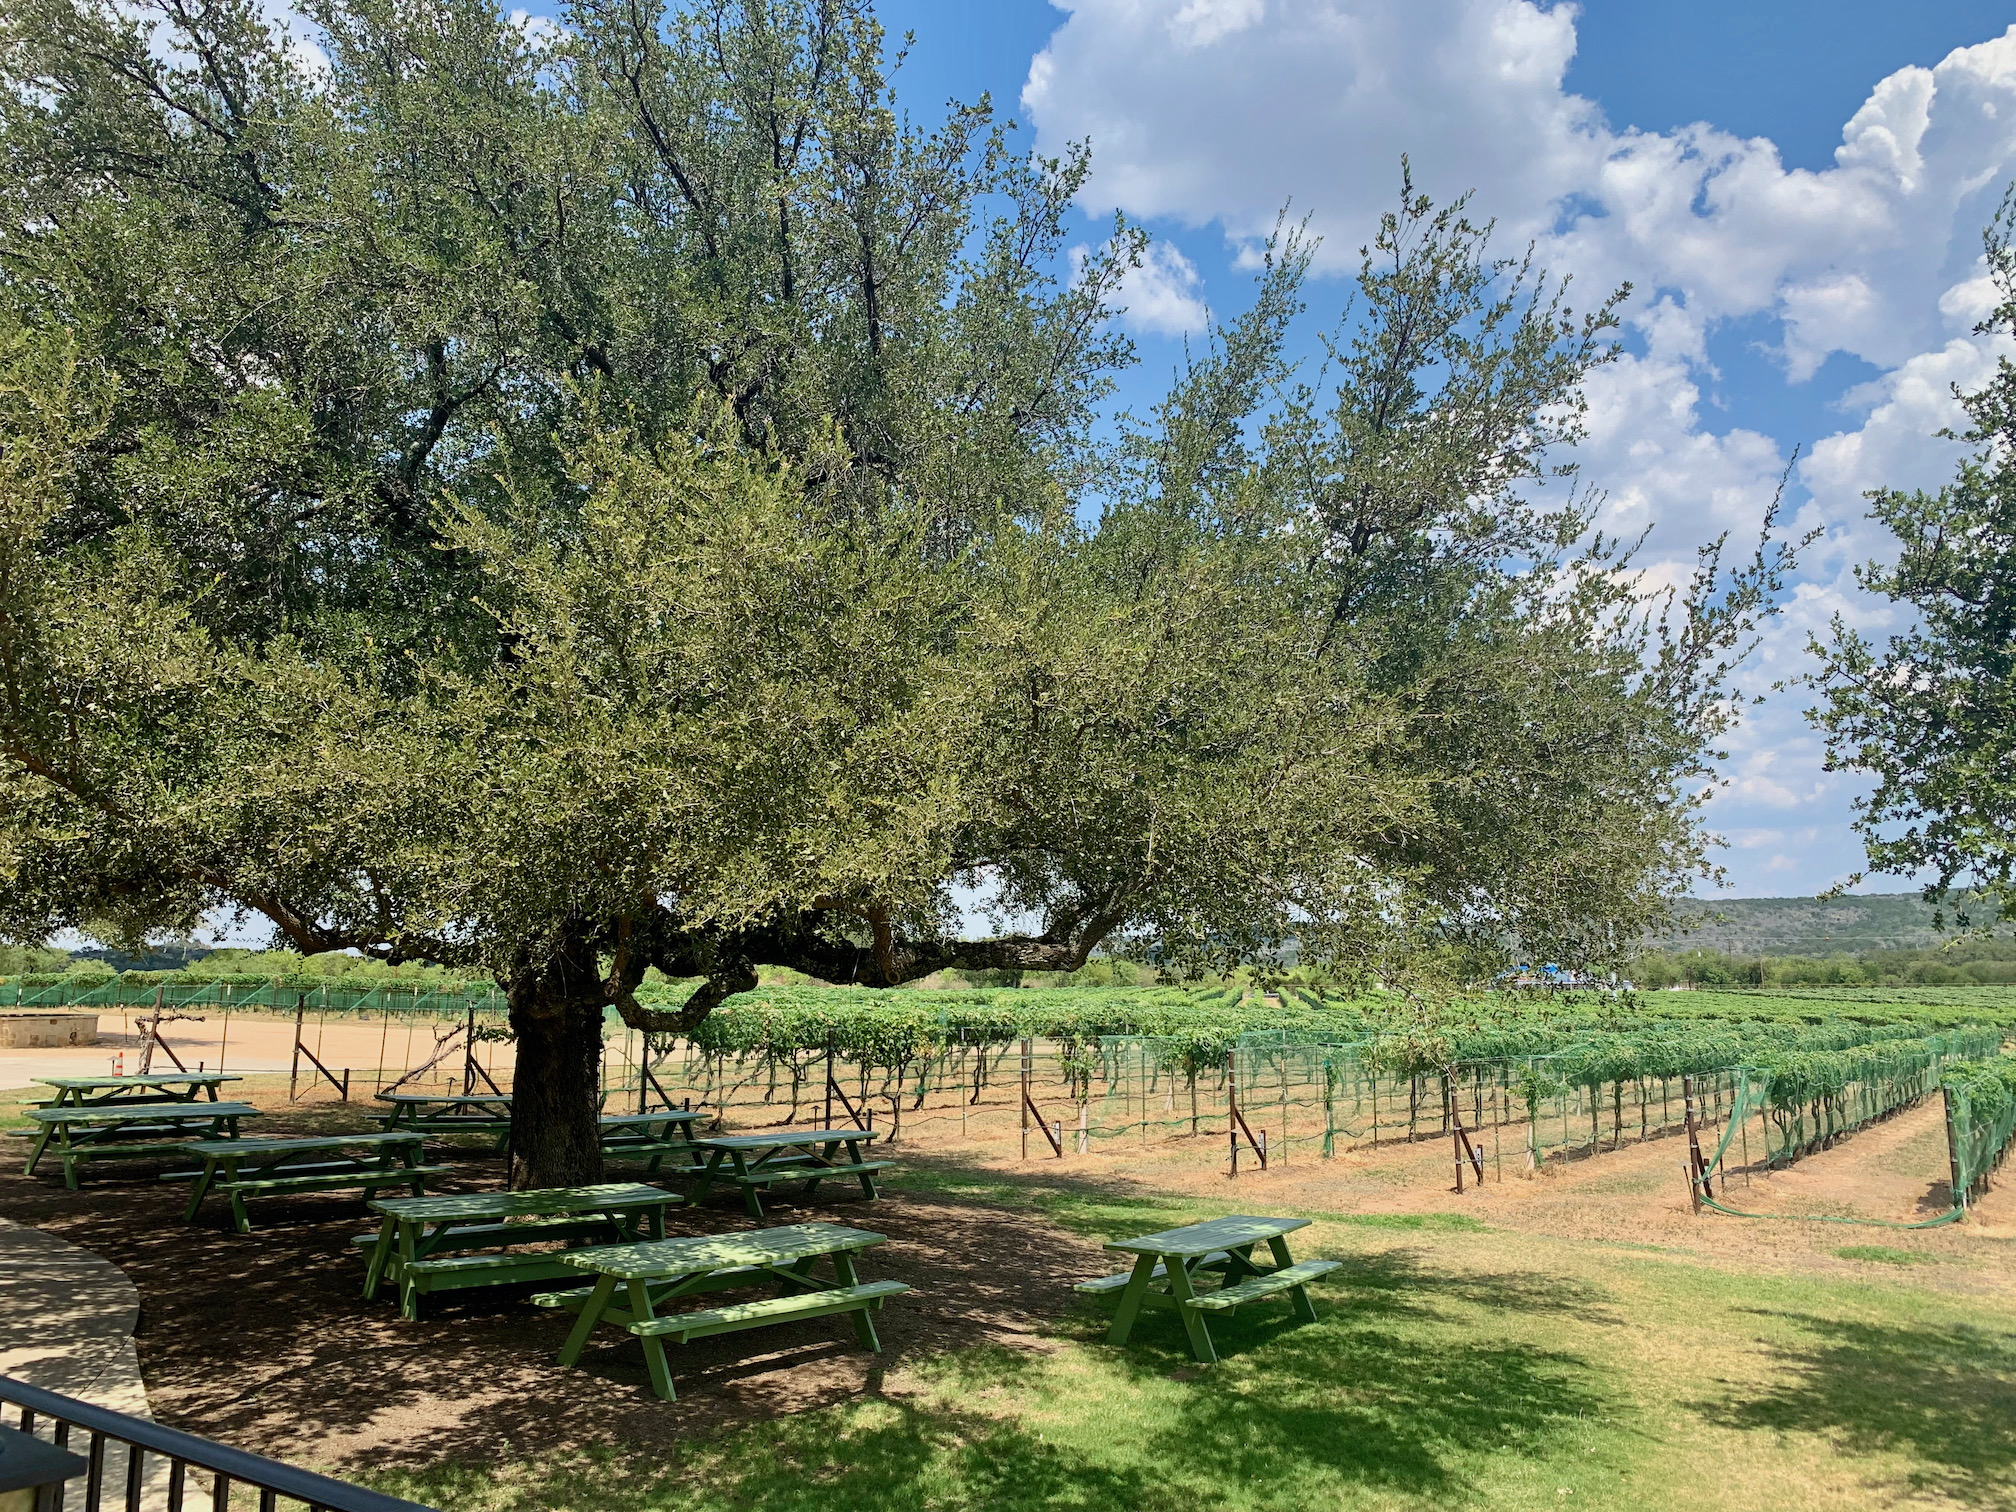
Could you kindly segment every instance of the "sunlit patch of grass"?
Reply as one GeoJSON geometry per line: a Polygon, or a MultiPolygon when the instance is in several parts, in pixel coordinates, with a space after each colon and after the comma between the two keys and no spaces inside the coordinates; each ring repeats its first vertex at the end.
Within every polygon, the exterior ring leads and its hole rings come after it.
{"type": "Polygon", "coordinates": [[[1937,1256],[1920,1252],[1904,1250],[1878,1245],[1854,1245],[1836,1248],[1833,1255],[1844,1259],[1901,1266],[1939,1263],[1937,1256]]]}
{"type": "MultiPolygon", "coordinates": [[[[1103,1342],[1117,1298],[1077,1298],[1052,1321],[1044,1348],[911,1349],[851,1401],[681,1438],[677,1447],[538,1454],[497,1465],[451,1464],[374,1483],[450,1512],[942,1512],[1302,1512],[1409,1512],[1626,1506],[1648,1512],[1746,1512],[1763,1505],[1846,1512],[1908,1498],[1914,1506],[1963,1509],[2016,1503],[2016,1437],[1997,1414],[2016,1393],[2016,1313],[1994,1300],[1732,1267],[1675,1249],[1487,1230],[1468,1214],[1322,1213],[1303,1207],[1314,1223],[1293,1240],[1296,1256],[1338,1258],[1341,1268],[1311,1288],[1319,1319],[1301,1326],[1278,1296],[1211,1319],[1221,1362],[1198,1365],[1173,1314],[1146,1312],[1123,1349],[1103,1342]]],[[[1259,1188],[1212,1200],[1048,1172],[1022,1175],[917,1162],[895,1184],[956,1202],[996,1205],[1057,1233],[1110,1238],[1253,1207],[1259,1188]]],[[[685,1401],[660,1408],[672,1425],[712,1415],[685,1401]]]]}

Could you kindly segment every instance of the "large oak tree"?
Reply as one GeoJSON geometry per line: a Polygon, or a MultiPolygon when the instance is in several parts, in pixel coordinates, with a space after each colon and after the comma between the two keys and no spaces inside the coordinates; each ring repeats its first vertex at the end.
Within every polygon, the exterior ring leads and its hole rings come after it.
{"type": "Polygon", "coordinates": [[[1648,602],[1573,486],[1583,378],[1609,357],[1614,300],[1578,317],[1536,269],[1489,259],[1485,231],[1407,191],[1374,242],[1327,369],[1300,379],[1283,359],[1310,249],[1284,228],[1247,312],[1211,334],[1152,415],[1096,430],[1097,406],[1128,350],[1110,324],[1142,239],[1124,224],[1092,255],[1067,256],[1066,214],[1087,162],[1016,156],[983,102],[922,131],[897,112],[872,14],[855,0],[656,5],[581,0],[558,32],[532,35],[480,0],[313,7],[325,70],[263,25],[253,5],[23,0],[0,26],[0,512],[0,931],[25,940],[88,922],[141,935],[237,908],[297,947],[452,963],[493,972],[512,1004],[523,1181],[540,1186],[597,1174],[596,1077],[605,1012],[657,1031],[690,1028],[766,962],[885,987],[946,967],[1072,969],[1103,945],[1186,967],[1231,965],[1282,945],[1362,969],[1399,953],[1613,961],[1702,860],[1699,779],[1728,713],[1722,680],[1786,563],[1769,551],[1728,575],[1713,543],[1689,594],[1648,602]],[[648,967],[705,982],[676,1013],[647,1010],[633,994],[648,967]],[[977,889],[1009,920],[990,939],[961,938],[958,901],[977,889]]]}

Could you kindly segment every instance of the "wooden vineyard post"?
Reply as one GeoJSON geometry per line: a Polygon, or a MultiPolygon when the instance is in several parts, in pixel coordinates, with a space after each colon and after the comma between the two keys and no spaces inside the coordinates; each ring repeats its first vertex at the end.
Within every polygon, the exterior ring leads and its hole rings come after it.
{"type": "MultiPolygon", "coordinates": [[[[474,1022],[474,1005],[473,998],[466,1002],[467,1017],[465,1028],[465,1063],[462,1092],[466,1096],[473,1094],[476,1076],[474,1022]]],[[[418,993],[416,988],[416,1009],[418,993]]]]}
{"type": "Polygon", "coordinates": [[[1683,1075],[1683,1108],[1689,1149],[1688,1162],[1694,1209],[1699,1212],[1702,1197],[1712,1195],[1699,1142],[1692,1075],[1683,1075]]]}
{"type": "Polygon", "coordinates": [[[153,1017],[148,1023],[147,1036],[143,1043],[138,1073],[143,1076],[150,1074],[153,1052],[159,1037],[159,1027],[164,1007],[165,986],[157,985],[153,1017]]]}
{"type": "Polygon", "coordinates": [[[1269,1167],[1264,1132],[1257,1139],[1247,1122],[1239,1102],[1236,1068],[1236,1051],[1230,1051],[1226,1060],[1228,1111],[1228,1136],[1230,1143],[1230,1177],[1237,1178],[1240,1149],[1240,1136],[1243,1131],[1246,1142],[1257,1154],[1263,1173],[1269,1167]]]}
{"type": "Polygon", "coordinates": [[[300,1059],[302,1047],[301,1039],[305,1017],[305,992],[297,997],[297,1006],[289,1097],[290,1102],[296,1100],[300,1059]]]}
{"type": "Polygon", "coordinates": [[[1030,1094],[1030,1042],[1026,1038],[1021,1042],[1019,1069],[1020,1108],[1020,1158],[1026,1160],[1028,1156],[1028,1139],[1031,1103],[1030,1094]]]}
{"type": "Polygon", "coordinates": [[[297,1013],[294,1042],[293,1074],[290,1078],[290,1102],[295,1100],[299,1068],[302,1057],[306,1056],[316,1074],[325,1079],[338,1091],[340,1100],[348,1103],[350,1068],[345,1068],[340,1078],[321,1061],[314,1051],[307,1048],[303,1039],[306,993],[297,995],[297,1013]]]}
{"type": "Polygon", "coordinates": [[[1442,1079],[1445,1103],[1445,1114],[1452,1132],[1452,1149],[1456,1178],[1455,1191],[1460,1194],[1464,1191],[1465,1169],[1466,1159],[1473,1169],[1477,1183],[1481,1188],[1484,1178],[1483,1163],[1480,1155],[1475,1149],[1461,1120],[1458,1096],[1454,1082],[1449,1073],[1445,1072],[1442,1079]]]}
{"type": "MultiPolygon", "coordinates": [[[[1461,1136],[1459,1131],[1451,1135],[1455,1178],[1455,1191],[1460,1195],[1464,1190],[1464,1165],[1461,1136]]],[[[1454,1110],[1452,1104],[1452,1091],[1449,1078],[1446,1072],[1443,1077],[1443,1094],[1445,1126],[1454,1122],[1454,1110]]]]}
{"type": "Polygon", "coordinates": [[[1062,1130],[1061,1120],[1055,1124],[1045,1121],[1033,1101],[1032,1088],[1033,1066],[1033,1047],[1031,1039],[1025,1038],[1021,1041],[1021,1082],[1022,1158],[1027,1159],[1029,1129],[1032,1118],[1052,1148],[1055,1158],[1063,1159],[1062,1130]]]}
{"type": "Polygon", "coordinates": [[[1287,1055],[1284,1047],[1281,1055],[1279,1084],[1280,1098],[1280,1114],[1283,1139],[1284,1159],[1290,1143],[1288,1120],[1289,1114],[1287,1071],[1287,1055]]]}
{"type": "Polygon", "coordinates": [[[1234,1052],[1228,1052],[1226,1061],[1228,1112],[1228,1137],[1230,1154],[1229,1177],[1235,1180],[1238,1174],[1239,1158],[1238,1128],[1240,1121],[1237,1099],[1236,1064],[1234,1052]]]}
{"type": "Polygon", "coordinates": [[[1320,1058],[1324,1077],[1324,1101],[1325,1127],[1322,1150],[1322,1158],[1329,1159],[1334,1157],[1336,1069],[1332,1057],[1327,1053],[1320,1058]]]}

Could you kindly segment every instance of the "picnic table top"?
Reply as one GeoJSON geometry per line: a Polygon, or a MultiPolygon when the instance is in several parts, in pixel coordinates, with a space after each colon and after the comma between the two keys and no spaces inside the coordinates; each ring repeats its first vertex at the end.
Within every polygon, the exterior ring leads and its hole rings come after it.
{"type": "Polygon", "coordinates": [[[758,1133],[704,1137],[694,1140],[701,1147],[726,1150],[755,1150],[852,1141],[871,1141],[880,1137],[879,1131],[847,1127],[812,1129],[781,1129],[758,1133]]]}
{"type": "Polygon", "coordinates": [[[613,1183],[581,1187],[515,1192],[486,1192],[375,1200],[366,1205],[373,1211],[397,1219],[420,1222],[469,1218],[493,1218],[603,1211],[618,1208],[679,1204],[684,1199],[663,1189],[639,1183],[613,1183]]]}
{"type": "Polygon", "coordinates": [[[199,1073],[157,1074],[93,1078],[52,1077],[35,1079],[36,1084],[67,1091],[84,1091],[130,1087],[164,1087],[178,1085],[212,1085],[244,1079],[240,1074],[199,1073]]]}
{"type": "Polygon", "coordinates": [[[572,1267],[629,1280],[679,1276],[720,1269],[785,1263],[809,1257],[865,1249],[884,1242],[887,1236],[846,1226],[822,1223],[810,1223],[721,1235],[699,1236],[577,1249],[554,1256],[572,1267]]]}
{"type": "Polygon", "coordinates": [[[26,1117],[38,1122],[51,1124],[205,1122],[222,1118],[258,1116],[259,1110],[241,1102],[178,1101],[165,1103],[102,1104],[26,1109],[26,1117]]]}
{"type": "Polygon", "coordinates": [[[708,1116],[705,1112],[677,1109],[637,1114],[604,1114],[599,1117],[600,1126],[605,1128],[618,1127],[640,1127],[671,1122],[690,1124],[708,1116]]]}
{"type": "Polygon", "coordinates": [[[425,1142],[424,1134],[416,1132],[389,1132],[385,1133],[356,1133],[304,1136],[271,1136],[243,1138],[234,1140],[205,1140],[193,1141],[182,1147],[189,1152],[204,1156],[241,1156],[362,1146],[391,1147],[419,1145],[425,1142]]]}
{"type": "Polygon", "coordinates": [[[1279,1237],[1308,1226],[1309,1219],[1232,1215],[1225,1217],[1104,1245],[1107,1250],[1144,1254],[1186,1257],[1279,1237]]]}
{"type": "Polygon", "coordinates": [[[397,1105],[416,1104],[479,1105],[510,1104],[512,1100],[511,1094],[422,1094],[381,1092],[374,1095],[376,1099],[397,1105]]]}

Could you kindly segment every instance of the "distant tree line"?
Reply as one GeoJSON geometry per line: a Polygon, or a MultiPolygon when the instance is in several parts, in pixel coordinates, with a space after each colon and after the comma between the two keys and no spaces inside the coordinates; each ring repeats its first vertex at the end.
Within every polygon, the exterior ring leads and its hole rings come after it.
{"type": "Polygon", "coordinates": [[[2016,984],[2016,939],[1977,937],[1924,948],[1871,950],[1823,955],[1774,955],[1733,953],[1708,949],[1685,951],[1646,951],[1633,958],[1625,975],[1640,988],[1751,986],[1956,986],[2016,984]]]}

